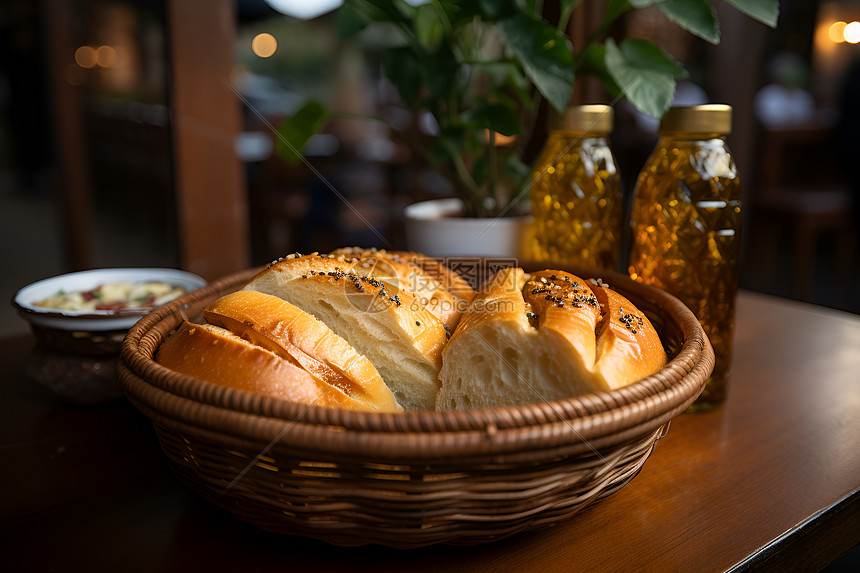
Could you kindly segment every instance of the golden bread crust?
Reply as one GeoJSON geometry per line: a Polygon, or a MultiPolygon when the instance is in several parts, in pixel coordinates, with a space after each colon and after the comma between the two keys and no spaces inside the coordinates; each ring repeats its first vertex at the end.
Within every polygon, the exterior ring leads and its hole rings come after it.
{"type": "Polygon", "coordinates": [[[657,333],[644,314],[627,299],[596,281],[586,280],[564,271],[551,269],[529,274],[518,268],[499,270],[477,293],[443,353],[443,367],[440,373],[441,388],[437,400],[437,410],[505,406],[561,399],[589,392],[614,390],[654,373],[665,364],[666,356],[657,333]]]}
{"type": "Polygon", "coordinates": [[[210,325],[200,325],[185,322],[161,344],[155,356],[155,361],[167,368],[206,382],[291,402],[352,410],[370,410],[367,405],[352,398],[300,368],[293,365],[271,352],[250,343],[224,329],[210,325]]]}
{"type": "Polygon", "coordinates": [[[374,366],[343,339],[335,334],[324,324],[300,309],[277,297],[253,291],[240,291],[226,295],[215,301],[204,310],[203,315],[208,323],[225,328],[251,343],[271,351],[283,359],[309,372],[316,378],[336,387],[345,394],[374,410],[394,411],[398,409],[396,402],[374,366]]]}

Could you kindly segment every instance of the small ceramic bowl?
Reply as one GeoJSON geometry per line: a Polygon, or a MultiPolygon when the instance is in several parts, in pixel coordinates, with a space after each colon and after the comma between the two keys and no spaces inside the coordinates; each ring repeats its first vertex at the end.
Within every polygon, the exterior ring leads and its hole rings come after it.
{"type": "Polygon", "coordinates": [[[54,296],[61,290],[66,292],[91,290],[103,284],[120,283],[163,282],[191,292],[205,285],[206,281],[201,277],[192,273],[170,268],[105,268],[70,273],[43,279],[21,288],[13,297],[12,305],[29,324],[37,341],[36,349],[27,369],[27,374],[73,402],[92,404],[118,397],[122,394],[114,368],[125,334],[140,318],[153,309],[147,308],[116,310],[91,310],[79,311],[55,309],[36,306],[36,302],[54,296]]]}

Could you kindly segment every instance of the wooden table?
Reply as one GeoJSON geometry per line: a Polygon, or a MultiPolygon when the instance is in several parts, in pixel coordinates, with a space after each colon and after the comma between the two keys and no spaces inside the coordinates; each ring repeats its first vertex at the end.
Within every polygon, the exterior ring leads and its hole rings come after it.
{"type": "Polygon", "coordinates": [[[342,548],[311,540],[269,534],[244,523],[190,493],[173,476],[148,420],[123,401],[88,409],[67,405],[24,376],[23,370],[34,341],[29,336],[0,341],[2,486],[0,568],[6,571],[338,571],[373,570],[378,572],[517,571],[636,571],[817,570],[860,542],[860,316],[744,292],[739,296],[734,374],[728,403],[713,412],[679,416],[632,484],[596,506],[553,528],[523,534],[495,543],[472,547],[433,547],[405,552],[378,547],[342,548]]]}

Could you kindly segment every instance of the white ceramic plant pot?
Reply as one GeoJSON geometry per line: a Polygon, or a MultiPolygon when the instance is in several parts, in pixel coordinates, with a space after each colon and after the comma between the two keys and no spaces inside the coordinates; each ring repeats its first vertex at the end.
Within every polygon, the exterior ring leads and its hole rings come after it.
{"type": "Polygon", "coordinates": [[[510,258],[526,258],[532,219],[530,215],[524,216],[493,218],[462,218],[463,203],[459,198],[430,200],[413,204],[405,207],[406,240],[410,250],[420,252],[432,257],[468,257],[472,256],[510,258]]]}

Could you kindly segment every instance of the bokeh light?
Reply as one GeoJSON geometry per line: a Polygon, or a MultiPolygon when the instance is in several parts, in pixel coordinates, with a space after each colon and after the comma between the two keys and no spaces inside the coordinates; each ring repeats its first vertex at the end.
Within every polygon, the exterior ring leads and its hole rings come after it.
{"type": "Polygon", "coordinates": [[[260,33],[253,38],[252,43],[252,50],[254,54],[262,58],[267,58],[273,55],[277,49],[277,41],[270,33],[260,33]]]}
{"type": "Polygon", "coordinates": [[[855,44],[860,43],[860,22],[854,21],[845,26],[843,33],[843,37],[845,41],[851,44],[855,44]]]}
{"type": "Polygon", "coordinates": [[[102,45],[96,51],[96,62],[100,67],[109,68],[117,61],[117,52],[113,47],[106,45],[102,45]]]}
{"type": "Polygon", "coordinates": [[[95,49],[90,46],[80,46],[75,53],[75,60],[78,65],[84,68],[91,68],[95,66],[97,62],[97,54],[95,49]]]}
{"type": "Polygon", "coordinates": [[[840,43],[844,42],[843,32],[846,26],[846,22],[842,21],[838,21],[833,23],[830,27],[828,31],[828,35],[831,41],[835,43],[840,43]]]}

